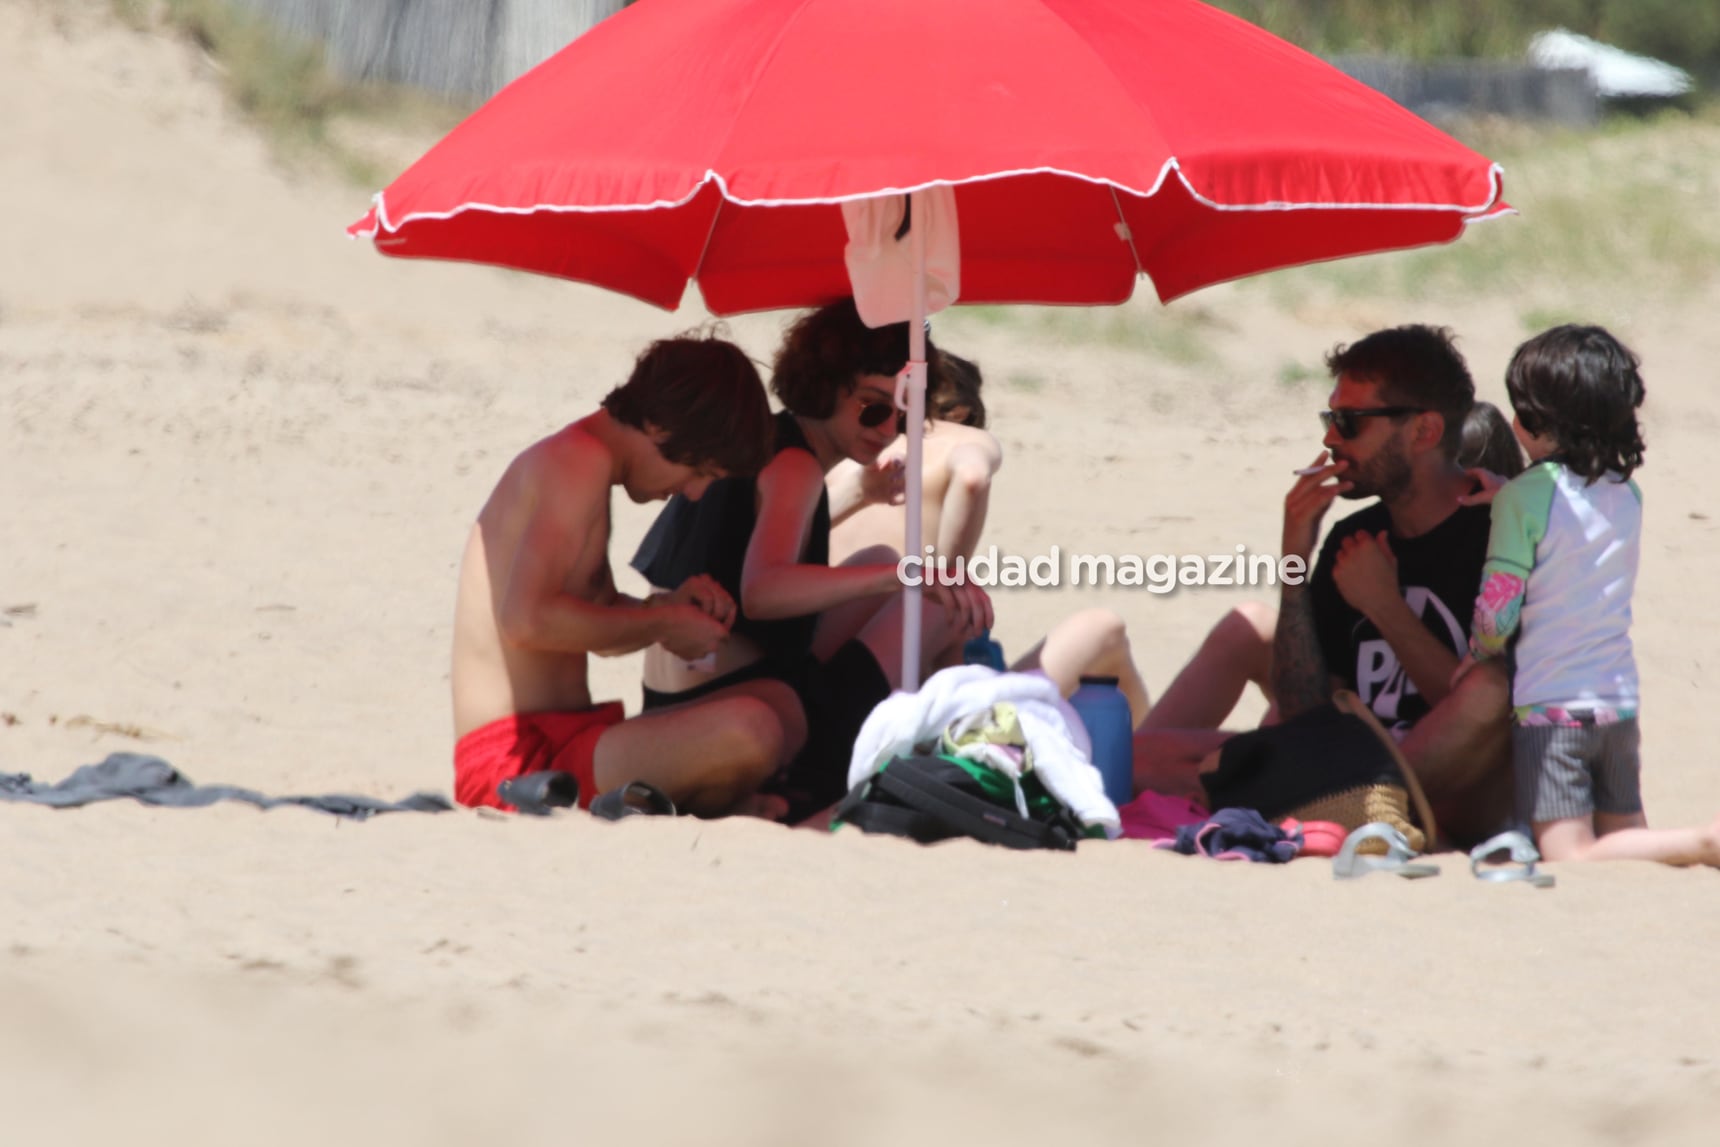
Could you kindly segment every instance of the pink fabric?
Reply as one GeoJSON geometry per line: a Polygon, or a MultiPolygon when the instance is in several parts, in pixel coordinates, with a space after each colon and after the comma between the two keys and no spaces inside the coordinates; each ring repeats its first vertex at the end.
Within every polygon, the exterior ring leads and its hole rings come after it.
{"type": "Polygon", "coordinates": [[[1299,821],[1294,818],[1289,818],[1280,822],[1280,827],[1287,832],[1302,831],[1304,844],[1299,855],[1317,857],[1335,857],[1347,836],[1347,831],[1342,825],[1326,821],[1299,821]]]}
{"type": "Polygon", "coordinates": [[[1193,800],[1147,791],[1119,809],[1123,838],[1152,840],[1175,839],[1178,828],[1184,825],[1200,823],[1209,819],[1209,811],[1193,800]]]}

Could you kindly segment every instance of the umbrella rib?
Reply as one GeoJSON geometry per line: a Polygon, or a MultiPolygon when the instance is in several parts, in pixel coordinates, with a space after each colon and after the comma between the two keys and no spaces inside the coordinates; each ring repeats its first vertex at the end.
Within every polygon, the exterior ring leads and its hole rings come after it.
{"type": "Polygon", "coordinates": [[[1108,189],[1117,213],[1117,226],[1119,234],[1127,243],[1136,267],[1137,277],[1145,274],[1132,231],[1123,213],[1116,187],[1109,184],[1108,189]]]}
{"type": "Polygon", "coordinates": [[[692,277],[694,281],[698,280],[711,243],[714,236],[714,232],[723,207],[728,200],[725,195],[719,193],[716,210],[715,210],[697,261],[693,270],[692,277]]]}

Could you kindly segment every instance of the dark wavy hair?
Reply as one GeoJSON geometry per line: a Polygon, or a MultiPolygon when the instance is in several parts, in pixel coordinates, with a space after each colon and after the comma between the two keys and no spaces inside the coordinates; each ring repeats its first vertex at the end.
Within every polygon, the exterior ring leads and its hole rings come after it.
{"type": "Polygon", "coordinates": [[[605,397],[601,405],[617,422],[644,431],[648,423],[667,434],[658,451],[671,463],[716,470],[726,475],[751,476],[768,463],[773,435],[770,411],[764,385],[753,362],[735,344],[710,336],[684,336],[656,341],[640,355],[628,380],[605,397]]]}
{"type": "Polygon", "coordinates": [[[1462,443],[1456,462],[1465,469],[1477,468],[1484,469],[1507,479],[1515,477],[1525,469],[1525,461],[1521,447],[1511,424],[1497,406],[1488,401],[1477,401],[1463,423],[1462,443]]]}
{"type": "Polygon", "coordinates": [[[1603,327],[1565,324],[1543,332],[1518,347],[1507,369],[1506,386],[1519,421],[1527,432],[1556,441],[1558,460],[1591,484],[1613,471],[1627,480],[1644,462],[1644,445],[1636,415],[1646,396],[1638,357],[1603,327]]]}
{"type": "MultiPolygon", "coordinates": [[[[824,419],[833,416],[839,397],[855,388],[860,375],[896,376],[907,364],[909,351],[909,323],[897,323],[874,329],[866,326],[859,316],[854,302],[850,297],[805,314],[790,327],[774,361],[771,388],[788,411],[805,418],[824,419]]],[[[928,335],[926,351],[928,366],[928,394],[936,393],[943,384],[940,356],[928,335]]]]}
{"type": "Polygon", "coordinates": [[[1326,365],[1334,379],[1346,373],[1357,381],[1378,384],[1384,404],[1407,406],[1441,414],[1444,424],[1441,445],[1445,457],[1455,459],[1461,448],[1464,423],[1474,402],[1474,383],[1466,363],[1456,346],[1455,336],[1448,328],[1414,324],[1377,331],[1348,346],[1340,345],[1326,356],[1326,365]]]}
{"type": "Polygon", "coordinates": [[[937,373],[939,377],[937,384],[928,383],[927,408],[931,418],[948,421],[956,421],[951,416],[955,410],[965,407],[968,413],[959,421],[968,426],[983,429],[986,424],[986,411],[981,394],[983,378],[978,366],[970,360],[944,350],[937,355],[937,373]]]}

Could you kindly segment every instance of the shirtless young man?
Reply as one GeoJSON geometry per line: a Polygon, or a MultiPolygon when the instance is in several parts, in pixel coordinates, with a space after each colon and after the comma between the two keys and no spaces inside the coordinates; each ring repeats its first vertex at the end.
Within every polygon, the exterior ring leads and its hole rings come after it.
{"type": "Polygon", "coordinates": [[[726,639],[736,611],[731,597],[709,578],[691,577],[673,591],[641,601],[616,592],[608,555],[611,489],[621,487],[636,504],[684,493],[695,500],[717,476],[755,473],[768,458],[770,416],[764,388],[750,360],[735,346],[716,339],[678,338],[656,342],[640,357],[628,381],[605,397],[601,409],[526,449],[508,467],[471,530],[460,573],[452,665],[456,797],[462,804],[504,807],[496,786],[511,777],[550,768],[570,773],[579,781],[582,808],[596,795],[640,779],[655,785],[684,811],[715,816],[735,810],[775,768],[784,751],[782,727],[771,706],[793,703],[787,687],[776,681],[752,681],[683,706],[626,721],[619,701],[593,706],[588,683],[588,655],[617,656],[659,644],[690,660],[706,656],[726,639]]]}

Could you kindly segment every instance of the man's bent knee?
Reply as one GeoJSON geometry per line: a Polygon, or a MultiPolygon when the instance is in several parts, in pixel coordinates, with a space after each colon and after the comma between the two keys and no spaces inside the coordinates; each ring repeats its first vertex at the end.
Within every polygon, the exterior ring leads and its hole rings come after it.
{"type": "Polygon", "coordinates": [[[732,789],[737,798],[753,791],[774,773],[782,757],[785,741],[782,723],[768,702],[752,697],[737,697],[723,703],[717,743],[711,756],[726,775],[709,779],[732,789]]]}

